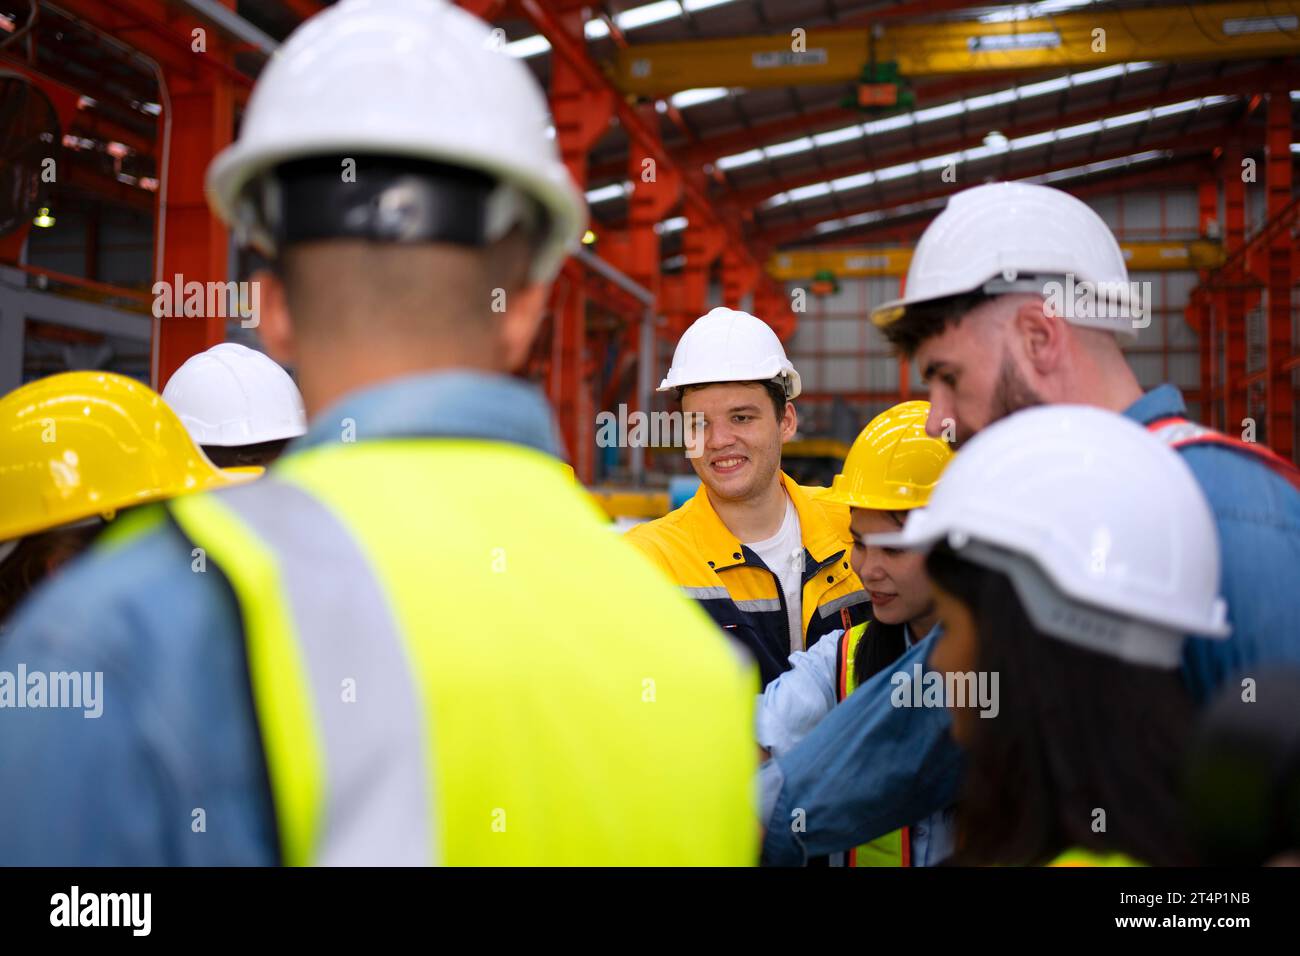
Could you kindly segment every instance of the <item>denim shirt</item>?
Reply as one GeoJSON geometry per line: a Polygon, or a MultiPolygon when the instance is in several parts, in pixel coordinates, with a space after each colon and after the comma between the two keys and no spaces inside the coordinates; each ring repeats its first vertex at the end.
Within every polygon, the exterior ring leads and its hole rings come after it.
{"type": "MultiPolygon", "coordinates": [[[[950,717],[944,708],[895,708],[889,702],[889,678],[893,670],[909,671],[915,662],[927,663],[935,638],[929,634],[887,671],[878,674],[836,708],[792,751],[765,764],[761,773],[762,811],[766,829],[762,861],[775,865],[802,865],[809,856],[824,855],[866,842],[950,805],[957,798],[963,757],[950,735],[950,717]]],[[[1247,453],[1213,444],[1179,449],[1213,509],[1220,541],[1222,594],[1226,597],[1233,634],[1227,641],[1190,637],[1184,645],[1183,674],[1190,693],[1202,703],[1222,681],[1265,663],[1300,663],[1300,501],[1300,494],[1283,478],[1247,453]]],[[[1138,400],[1123,413],[1142,424],[1187,412],[1180,393],[1172,385],[1161,385],[1138,400]]]]}
{"type": "MultiPolygon", "coordinates": [[[[72,562],[27,601],[0,639],[0,672],[102,671],[102,716],[87,719],[79,709],[0,708],[0,865],[272,865],[280,857],[261,741],[255,720],[238,605],[225,577],[210,564],[206,574],[192,573],[190,545],[168,522],[110,551],[92,551],[72,562]]],[[[406,377],[353,393],[314,419],[309,432],[290,446],[289,453],[332,442],[410,436],[474,437],[514,442],[554,454],[558,446],[553,416],[541,393],[525,383],[502,376],[464,371],[406,377]]]]}
{"type": "MultiPolygon", "coordinates": [[[[843,630],[837,630],[823,636],[809,651],[799,651],[790,655],[791,668],[769,683],[757,697],[755,717],[757,742],[775,757],[781,757],[795,747],[836,706],[837,686],[837,667],[843,630]]],[[[909,828],[912,866],[934,866],[951,854],[953,847],[953,812],[950,806],[915,822],[909,828]]],[[[916,642],[910,627],[904,623],[903,629],[905,648],[911,648],[916,642]]],[[[937,638],[942,625],[936,623],[927,634],[927,638],[937,638]]]]}

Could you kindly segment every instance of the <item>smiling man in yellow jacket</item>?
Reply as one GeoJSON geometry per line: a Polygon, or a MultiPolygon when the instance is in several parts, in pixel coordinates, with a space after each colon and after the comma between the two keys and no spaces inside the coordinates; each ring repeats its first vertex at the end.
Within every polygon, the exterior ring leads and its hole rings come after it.
{"type": "Polygon", "coordinates": [[[829,631],[848,629],[867,618],[868,597],[850,566],[851,539],[847,506],[817,499],[781,471],[781,447],[797,430],[797,414],[792,401],[800,392],[800,379],[772,328],[751,314],[717,307],[694,322],[679,341],[670,370],[658,390],[675,392],[698,440],[688,456],[702,484],[693,499],[670,514],[632,529],[627,537],[661,567],[727,631],[755,654],[764,686],[789,667],[789,654],[808,648],[829,631]]]}

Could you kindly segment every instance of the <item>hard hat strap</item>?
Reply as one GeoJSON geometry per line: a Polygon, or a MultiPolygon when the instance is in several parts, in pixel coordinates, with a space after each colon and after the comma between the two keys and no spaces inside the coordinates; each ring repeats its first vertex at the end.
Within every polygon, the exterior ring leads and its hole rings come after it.
{"type": "Polygon", "coordinates": [[[445,242],[479,248],[498,240],[521,221],[535,234],[543,217],[539,206],[511,185],[501,184],[479,171],[416,159],[362,155],[318,157],[284,163],[248,187],[246,213],[256,218],[277,251],[295,243],[324,239],[349,238],[401,243],[445,242]]]}
{"type": "Polygon", "coordinates": [[[980,287],[980,291],[988,295],[993,296],[1016,293],[1026,293],[1044,295],[1046,283],[1054,281],[1065,282],[1066,277],[1062,275],[1025,275],[1009,280],[1001,276],[995,277],[987,281],[980,287]]]}

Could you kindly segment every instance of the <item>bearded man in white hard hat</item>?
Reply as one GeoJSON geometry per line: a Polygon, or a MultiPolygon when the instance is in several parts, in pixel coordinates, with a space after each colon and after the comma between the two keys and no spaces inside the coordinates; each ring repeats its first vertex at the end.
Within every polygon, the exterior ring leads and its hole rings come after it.
{"type": "MultiPolygon", "coordinates": [[[[1293,466],[1259,444],[1244,442],[1189,421],[1182,396],[1171,383],[1144,393],[1120,346],[1150,324],[1147,296],[1129,277],[1120,246],[1102,219],[1081,200],[1048,186],[996,182],[957,193],[921,236],[910,265],[904,298],[878,307],[871,317],[901,353],[911,358],[929,386],[929,434],[959,441],[1024,408],[1047,404],[1082,404],[1106,409],[1136,421],[1178,451],[1191,470],[1215,514],[1232,635],[1226,642],[1190,636],[1182,650],[1182,677],[1194,700],[1204,701],[1229,677],[1247,669],[1300,661],[1300,475],[1293,466]]],[[[889,673],[852,695],[788,754],[764,767],[765,861],[791,864],[871,839],[950,803],[957,797],[961,766],[945,711],[889,707],[889,673]],[[805,808],[807,831],[792,834],[788,821],[792,807],[805,808]],[[887,773],[875,772],[885,755],[895,755],[887,773]]],[[[923,640],[898,661],[897,672],[926,662],[933,644],[923,640]]],[[[1156,575],[1163,569],[1133,566],[1132,575],[1156,575]]],[[[1101,535],[1096,552],[1104,559],[1110,538],[1101,535]]],[[[1135,468],[1133,482],[1148,480],[1135,468]]]]}
{"type": "Polygon", "coordinates": [[[150,510],[28,605],[0,652],[0,671],[77,666],[114,675],[109,703],[95,722],[68,708],[5,710],[0,755],[9,782],[0,801],[0,860],[13,864],[749,865],[757,853],[752,807],[754,671],[706,617],[609,529],[556,453],[554,418],[537,388],[510,376],[529,352],[555,272],[581,233],[586,210],[548,131],[546,100],[526,66],[499,48],[486,24],[441,0],[341,0],[298,27],[260,74],[236,140],[208,169],[209,200],[217,214],[271,258],[275,272],[263,276],[260,334],[272,355],[296,365],[312,427],[245,495],[190,495],[193,506],[150,510]],[[666,689],[648,709],[641,693],[648,676],[666,689]],[[190,828],[202,811],[219,833],[190,828]]]}
{"type": "Polygon", "coordinates": [[[168,380],[162,395],[211,461],[221,467],[267,466],[281,455],[290,440],[306,433],[306,416],[300,391],[284,368],[264,354],[239,343],[223,342],[187,359],[168,380]]]}
{"type": "Polygon", "coordinates": [[[702,483],[694,498],[668,515],[631,529],[626,536],[704,607],[720,626],[743,643],[757,657],[764,686],[790,667],[789,654],[806,650],[831,631],[847,630],[867,619],[868,597],[850,564],[852,544],[847,506],[817,499],[781,471],[781,447],[798,429],[794,401],[801,389],[800,379],[771,326],[747,313],[719,306],[697,320],[684,332],[659,391],[676,393],[688,423],[688,458],[702,483]]]}

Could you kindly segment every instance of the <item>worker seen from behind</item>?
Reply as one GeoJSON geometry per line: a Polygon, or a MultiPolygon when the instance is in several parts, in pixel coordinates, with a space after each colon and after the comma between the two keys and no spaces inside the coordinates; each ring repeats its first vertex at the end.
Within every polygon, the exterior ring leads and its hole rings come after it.
{"type": "Polygon", "coordinates": [[[90,546],[104,528],[125,509],[182,494],[234,485],[256,476],[261,470],[224,471],[213,466],[195,445],[171,409],[148,386],[119,374],[97,371],[73,371],[37,379],[0,398],[0,628],[23,599],[55,571],[90,546]]]}
{"type": "MultiPolygon", "coordinates": [[[[938,632],[938,616],[921,554],[867,543],[870,535],[900,530],[912,509],[924,507],[953,453],[947,443],[925,434],[929,403],[915,401],[900,403],[876,416],[859,434],[832,485],[816,497],[849,507],[853,545],[851,564],[871,598],[871,619],[848,630],[829,633],[807,651],[790,655],[791,669],[768,684],[759,700],[756,718],[758,743],[776,757],[787,753],[839,702],[891,664],[910,647],[938,632]]],[[[934,865],[951,852],[950,811],[942,810],[926,819],[833,858],[850,866],[934,865]]]]}
{"type": "MultiPolygon", "coordinates": [[[[1197,862],[1182,811],[1181,776],[1193,724],[1193,703],[1180,675],[1186,633],[1220,641],[1228,635],[1227,608],[1219,590],[1219,552],[1213,514],[1188,466],[1161,441],[1114,412],[1083,406],[1057,405],[1023,411],[987,428],[962,448],[925,509],[913,512],[902,531],[872,536],[869,543],[924,552],[943,624],[922,683],[935,687],[952,717],[952,732],[967,756],[953,863],[972,865],[1185,865],[1197,862]],[[989,710],[972,704],[990,685],[997,699],[989,710]]],[[[918,706],[918,689],[901,684],[903,706],[918,706]]]]}
{"type": "Polygon", "coordinates": [[[162,394],[208,457],[219,466],[266,466],[280,456],[289,441],[306,433],[306,419],[302,397],[288,373],[275,361],[258,351],[237,343],[222,342],[186,360],[167,382],[162,394]]]}
{"type": "Polygon", "coordinates": [[[700,422],[697,445],[687,455],[702,483],[692,500],[667,515],[629,530],[625,536],[655,562],[726,631],[745,645],[757,659],[764,686],[790,667],[789,654],[807,649],[832,630],[848,630],[866,619],[868,598],[849,563],[848,511],[844,505],[818,499],[781,472],[781,448],[796,432],[798,421],[793,399],[800,394],[800,379],[774,331],[758,317],[720,306],[693,322],[678,342],[670,368],[658,391],[675,393],[688,420],[700,422]]]}
{"type": "MultiPolygon", "coordinates": [[[[1300,662],[1300,507],[1297,470],[1261,445],[1241,441],[1191,422],[1179,391],[1167,383],[1144,393],[1120,346],[1150,321],[1128,276],[1121,247],[1102,219],[1081,200],[1048,186],[996,182],[958,192],[922,235],[909,268],[905,299],[880,306],[872,316],[892,344],[920,370],[929,387],[929,434],[953,433],[962,442],[984,427],[1034,405],[1083,404],[1118,412],[1145,427],[1179,453],[1196,478],[1213,512],[1221,550],[1222,590],[1232,612],[1232,637],[1224,642],[1191,635],[1183,646],[1182,676],[1194,702],[1203,703],[1229,675],[1275,663],[1300,662]],[[1108,290],[1106,296],[1063,298],[1065,288],[1108,290]]],[[[855,694],[818,725],[797,748],[764,766],[765,861],[788,864],[861,843],[953,802],[959,788],[962,758],[950,741],[949,720],[944,710],[879,707],[880,694],[855,694]],[[894,775],[872,773],[899,738],[912,741],[912,753],[894,775]],[[798,832],[787,824],[795,807],[803,810],[808,825],[798,832]]],[[[923,640],[899,661],[900,670],[924,662],[934,644],[923,640]]]]}
{"type": "Polygon", "coordinates": [[[98,721],[55,708],[0,711],[0,766],[24,785],[0,791],[0,859],[17,864],[149,864],[746,865],[757,855],[752,810],[754,668],[651,565],[615,537],[556,456],[554,419],[538,390],[510,376],[530,352],[552,279],[584,227],[585,207],[547,131],[546,101],[527,67],[500,49],[481,20],[441,0],[340,0],[297,27],[258,77],[236,140],[208,168],[212,209],[275,264],[262,281],[261,335],[272,356],[297,368],[311,428],[260,482],[141,511],[114,535],[112,554],[92,553],[19,614],[0,667],[53,668],[71,659],[111,680],[98,721]]]}

